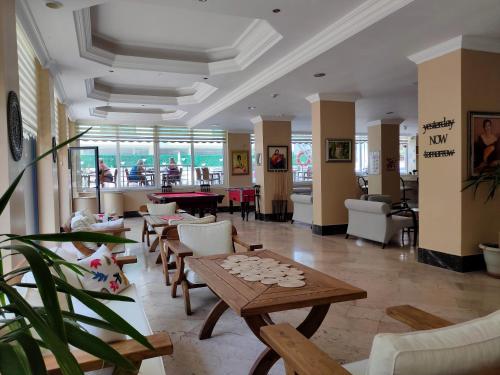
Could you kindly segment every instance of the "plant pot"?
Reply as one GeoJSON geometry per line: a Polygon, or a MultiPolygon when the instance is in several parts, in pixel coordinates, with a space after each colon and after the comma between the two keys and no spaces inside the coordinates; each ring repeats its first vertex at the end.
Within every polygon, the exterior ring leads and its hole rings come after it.
{"type": "Polygon", "coordinates": [[[480,244],[479,246],[483,251],[483,253],[487,269],[488,274],[496,278],[500,278],[500,249],[498,244],[490,244],[480,244]]]}
{"type": "Polygon", "coordinates": [[[287,220],[287,205],[288,201],[286,200],[272,200],[272,207],[273,221],[280,222],[286,222],[287,220]]]}

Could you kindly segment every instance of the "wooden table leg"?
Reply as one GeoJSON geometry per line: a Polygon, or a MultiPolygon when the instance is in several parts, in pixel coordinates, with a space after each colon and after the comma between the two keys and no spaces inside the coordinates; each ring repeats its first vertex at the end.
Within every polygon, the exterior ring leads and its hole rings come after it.
{"type": "Polygon", "coordinates": [[[159,243],[160,238],[158,237],[157,236],[153,242],[150,247],[149,252],[155,252],[157,247],[159,243]]]}
{"type": "Polygon", "coordinates": [[[223,314],[229,307],[223,300],[219,300],[215,306],[212,309],[206,319],[199,334],[199,339],[202,340],[210,338],[212,334],[214,328],[217,322],[223,314]]]}
{"type": "MultiPolygon", "coordinates": [[[[330,307],[330,304],[313,306],[306,318],[296,329],[307,338],[312,337],[322,323],[330,307]]],[[[268,347],[259,356],[249,373],[251,375],[267,375],[271,368],[280,358],[278,354],[268,347]]],[[[260,336],[260,328],[264,326],[269,325],[267,319],[264,315],[248,316],[244,318],[247,324],[257,338],[267,345],[260,336]]]]}

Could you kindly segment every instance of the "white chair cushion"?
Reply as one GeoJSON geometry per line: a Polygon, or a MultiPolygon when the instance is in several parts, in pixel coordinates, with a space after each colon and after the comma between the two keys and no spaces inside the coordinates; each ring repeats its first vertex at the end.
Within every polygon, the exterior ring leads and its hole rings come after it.
{"type": "Polygon", "coordinates": [[[495,367],[500,367],[500,310],[485,317],[440,329],[399,334],[379,334],[375,336],[369,360],[368,375],[403,375],[407,374],[416,375],[464,375],[476,373],[481,369],[495,367]]]}
{"type": "Polygon", "coordinates": [[[177,203],[175,202],[170,202],[172,203],[160,204],[147,204],[147,208],[150,215],[164,215],[166,216],[175,215],[176,211],[177,203]]]}
{"type": "Polygon", "coordinates": [[[313,200],[312,195],[300,194],[292,194],[291,193],[290,198],[293,202],[296,202],[306,204],[312,204],[313,202],[313,200]]]}
{"type": "Polygon", "coordinates": [[[365,375],[367,374],[368,366],[368,360],[361,360],[363,361],[359,361],[343,365],[343,368],[350,372],[351,375],[365,375]]]}
{"type": "Polygon", "coordinates": [[[93,224],[97,222],[95,215],[91,213],[88,209],[83,209],[85,210],[76,211],[74,215],[75,216],[81,216],[87,218],[90,223],[93,224]]]}
{"type": "Polygon", "coordinates": [[[115,229],[119,229],[124,227],[124,222],[123,218],[122,218],[114,220],[91,224],[91,229],[96,230],[104,230],[115,229]]]}
{"type": "Polygon", "coordinates": [[[90,230],[91,226],[94,224],[89,218],[84,216],[78,215],[79,216],[74,216],[71,220],[71,230],[74,231],[81,231],[90,230]]]}
{"type": "Polygon", "coordinates": [[[216,221],[216,217],[212,215],[208,215],[201,218],[191,217],[187,217],[181,220],[169,220],[169,225],[190,224],[206,224],[213,223],[216,221]]]}
{"type": "Polygon", "coordinates": [[[379,202],[369,201],[354,199],[345,199],[345,205],[348,210],[363,212],[367,213],[382,214],[386,214],[390,213],[391,209],[389,205],[383,202],[379,202]]]}
{"type": "Polygon", "coordinates": [[[232,225],[230,221],[221,221],[216,223],[204,224],[179,224],[178,227],[179,238],[182,243],[192,249],[194,256],[201,256],[218,254],[233,253],[232,232],[232,225]]]}

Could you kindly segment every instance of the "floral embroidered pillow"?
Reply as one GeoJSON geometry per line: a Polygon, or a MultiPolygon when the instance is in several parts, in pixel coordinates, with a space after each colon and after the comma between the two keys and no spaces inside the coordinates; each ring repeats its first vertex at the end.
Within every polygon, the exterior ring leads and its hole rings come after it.
{"type": "Polygon", "coordinates": [[[84,274],[84,276],[79,276],[80,281],[84,289],[95,291],[106,291],[114,294],[118,294],[129,286],[129,283],[125,275],[121,270],[116,263],[116,255],[111,253],[111,251],[103,244],[94,254],[79,261],[78,262],[79,265],[87,269],[89,272],[84,274]]]}

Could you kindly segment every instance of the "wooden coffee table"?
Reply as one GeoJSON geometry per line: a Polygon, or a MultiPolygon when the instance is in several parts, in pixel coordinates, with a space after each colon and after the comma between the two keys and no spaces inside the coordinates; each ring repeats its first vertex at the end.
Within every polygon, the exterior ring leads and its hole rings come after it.
{"type": "MultiPolygon", "coordinates": [[[[270,318],[269,313],[307,307],[312,307],[306,318],[296,329],[309,339],[317,331],[324,319],[332,303],[362,299],[367,297],[367,292],[268,250],[247,253],[237,253],[264,258],[272,258],[304,271],[306,286],[297,288],[286,288],[275,285],[265,285],[259,282],[248,282],[231,274],[219,265],[229,254],[200,257],[191,257],[187,259],[189,266],[208,286],[220,299],[208,315],[199,334],[201,340],[210,338],[214,328],[221,315],[229,308],[244,319],[254,334],[265,344],[260,333],[260,328],[264,326],[274,324],[270,318]]],[[[267,374],[274,364],[281,357],[269,347],[258,357],[249,374],[267,374]]]]}

